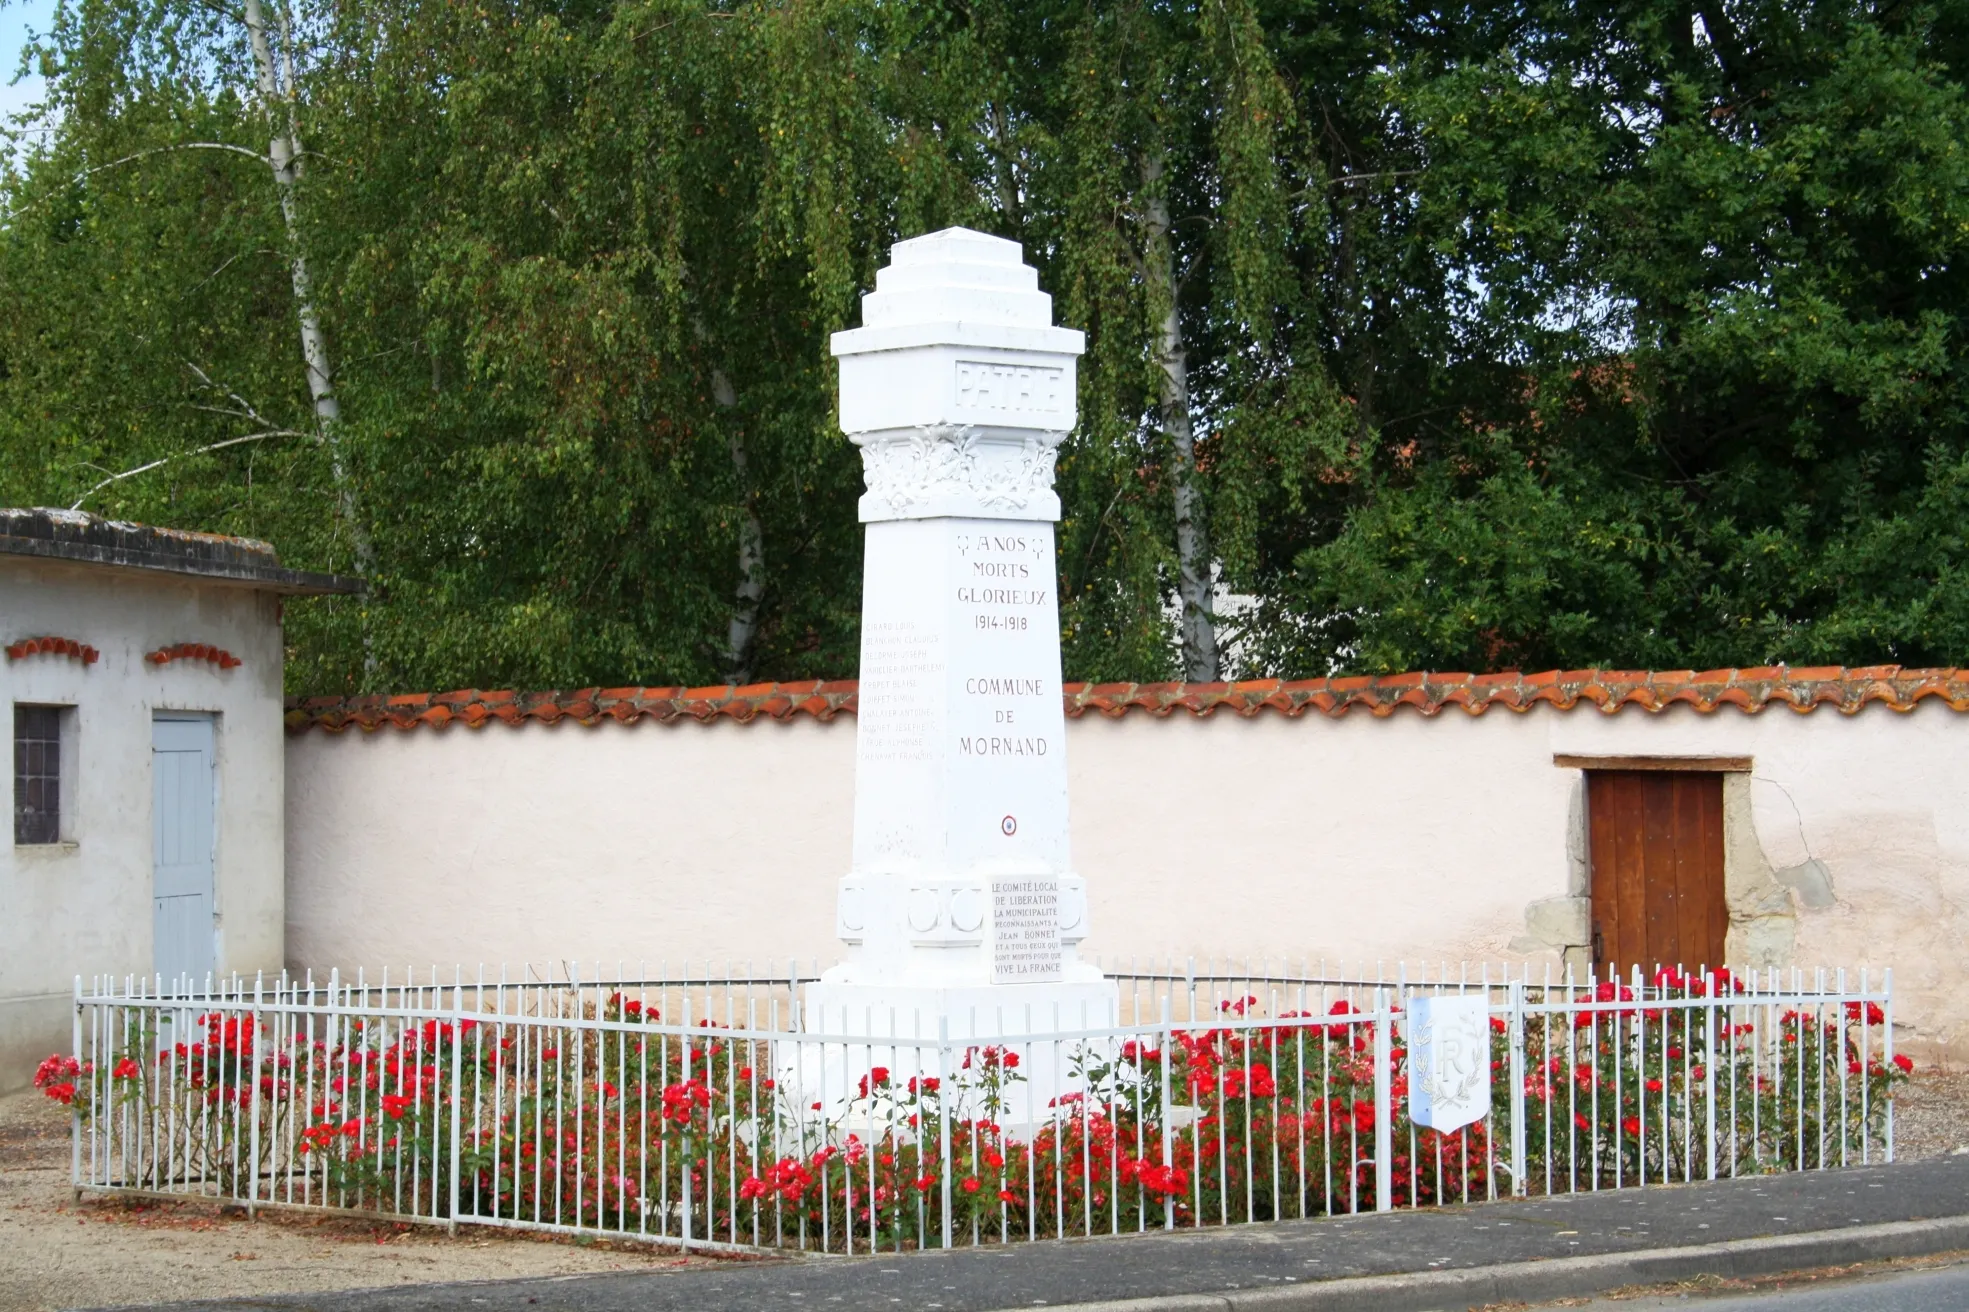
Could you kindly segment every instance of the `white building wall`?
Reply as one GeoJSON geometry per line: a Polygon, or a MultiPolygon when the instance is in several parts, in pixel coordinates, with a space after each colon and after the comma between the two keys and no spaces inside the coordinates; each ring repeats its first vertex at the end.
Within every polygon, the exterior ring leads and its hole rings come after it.
{"type": "MultiPolygon", "coordinates": [[[[1732,789],[1731,898],[1760,918],[1732,937],[1733,964],[1895,967],[1903,1041],[1937,1053],[1969,1031],[1962,994],[1969,936],[1969,817],[1957,798],[1969,770],[1969,722],[1936,699],[1909,713],[1720,709],[1511,711],[1280,716],[1090,715],[1067,722],[1075,864],[1088,879],[1093,929],[1084,951],[1109,963],[1184,956],[1359,964],[1560,957],[1532,933],[1527,910],[1585,892],[1578,771],[1553,764],[1558,754],[1753,756],[1752,776],[1732,789]],[[1811,860],[1824,863],[1831,905],[1813,907],[1778,876],[1811,860]]],[[[288,739],[288,942],[293,965],[373,968],[556,960],[679,964],[834,959],[832,889],[849,862],[855,721],[605,723],[303,733],[288,739]]]]}
{"type": "Polygon", "coordinates": [[[15,848],[10,827],[0,848],[0,1092],[25,1085],[38,1058],[69,1047],[72,990],[76,975],[143,973],[151,970],[151,723],[154,710],[215,712],[218,792],[215,874],[217,960],[222,970],[279,969],[283,957],[281,647],[277,599],[265,593],[158,573],[0,556],[0,646],[45,634],[71,638],[100,650],[94,665],[54,654],[0,659],[0,718],[8,734],[0,776],[12,807],[12,706],[23,702],[74,706],[76,776],[63,779],[63,809],[71,815],[74,842],[56,847],[15,848]],[[217,645],[241,659],[231,670],[196,659],[149,665],[145,653],[183,641],[217,645]]]}

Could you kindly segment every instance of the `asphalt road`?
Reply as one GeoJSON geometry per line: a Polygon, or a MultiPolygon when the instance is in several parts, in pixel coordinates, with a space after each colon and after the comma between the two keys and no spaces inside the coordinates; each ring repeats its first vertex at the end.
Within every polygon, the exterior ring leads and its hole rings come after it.
{"type": "Polygon", "coordinates": [[[660,1274],[620,1274],[218,1301],[197,1305],[202,1312],[284,1309],[288,1312],[750,1312],[769,1307],[817,1312],[861,1307],[963,1312],[1270,1288],[1352,1277],[1462,1269],[1554,1258],[1644,1253],[1665,1248],[1790,1235],[1835,1233],[1846,1227],[1962,1215],[1969,1195],[1969,1156],[1915,1164],[1792,1174],[1410,1212],[1105,1239],[847,1259],[748,1262],[660,1274]]]}
{"type": "Polygon", "coordinates": [[[1969,1307],[1969,1265],[1833,1283],[1819,1288],[1787,1288],[1764,1294],[1718,1298],[1677,1297],[1641,1300],[1596,1301],[1587,1306],[1623,1312],[1662,1312],[1667,1309],[1707,1312],[1965,1312],[1969,1307]]]}

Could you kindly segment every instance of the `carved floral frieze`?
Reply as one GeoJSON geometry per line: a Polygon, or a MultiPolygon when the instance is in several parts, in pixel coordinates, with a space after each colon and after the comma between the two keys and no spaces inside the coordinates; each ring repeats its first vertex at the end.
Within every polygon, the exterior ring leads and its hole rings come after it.
{"type": "Polygon", "coordinates": [[[972,426],[933,425],[898,432],[873,435],[861,439],[867,499],[887,515],[902,518],[934,508],[937,513],[976,513],[1014,515],[1051,500],[1057,448],[1064,434],[1028,431],[1017,436],[1004,436],[972,426]]]}

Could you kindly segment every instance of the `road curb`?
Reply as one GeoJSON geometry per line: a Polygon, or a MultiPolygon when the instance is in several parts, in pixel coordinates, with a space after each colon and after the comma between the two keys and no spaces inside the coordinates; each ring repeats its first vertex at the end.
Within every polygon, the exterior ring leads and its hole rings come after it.
{"type": "Polygon", "coordinates": [[[1446,1312],[1502,1302],[1541,1302],[1602,1294],[1629,1286],[1670,1283],[1705,1276],[1748,1278],[1811,1268],[1932,1255],[1969,1248],[1969,1215],[1927,1220],[1879,1224],[1695,1246],[1544,1260],[1455,1270],[1362,1277],[1195,1294],[1051,1305],[1047,1312],[1446,1312]]]}

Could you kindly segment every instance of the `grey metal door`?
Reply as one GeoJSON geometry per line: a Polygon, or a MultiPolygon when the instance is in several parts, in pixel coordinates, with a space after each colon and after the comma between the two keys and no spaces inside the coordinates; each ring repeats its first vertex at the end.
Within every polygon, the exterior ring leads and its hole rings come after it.
{"type": "Polygon", "coordinates": [[[214,735],[211,717],[158,717],[153,722],[153,820],[154,968],[169,983],[182,979],[200,986],[215,968],[214,882],[214,735]]]}

